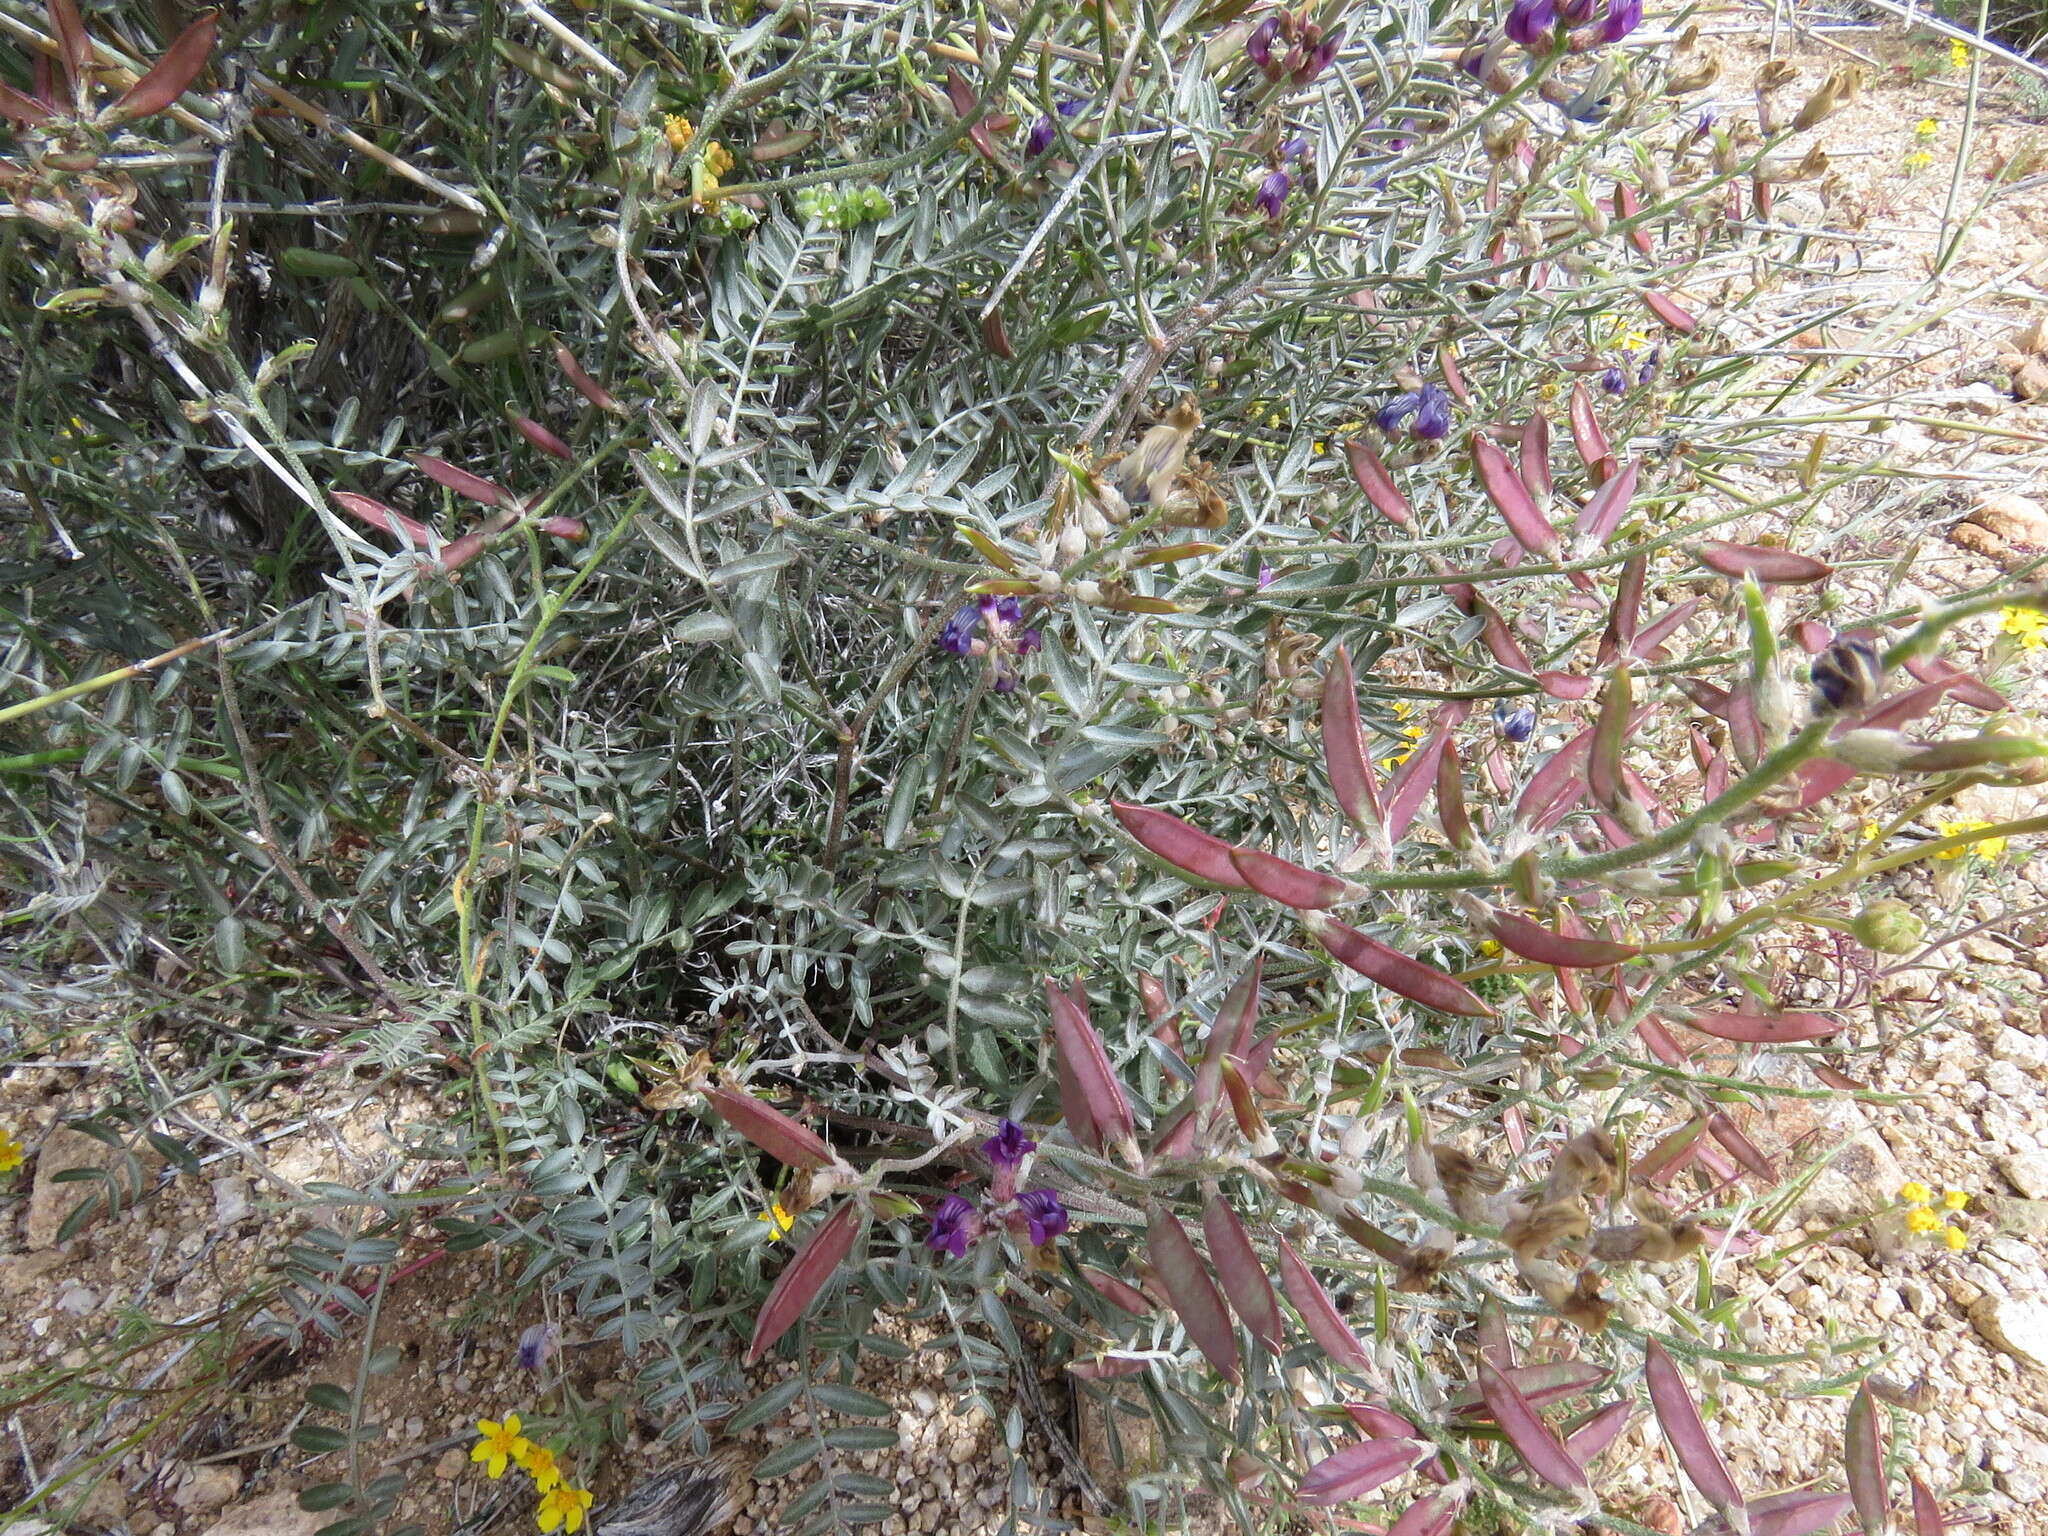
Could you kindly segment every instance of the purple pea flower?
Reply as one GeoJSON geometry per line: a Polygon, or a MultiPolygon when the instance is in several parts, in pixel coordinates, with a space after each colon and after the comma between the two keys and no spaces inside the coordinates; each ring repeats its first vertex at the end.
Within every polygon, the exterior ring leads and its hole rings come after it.
{"type": "Polygon", "coordinates": [[[1611,44],[1621,41],[1639,27],[1643,19],[1643,0],[1610,0],[1605,20],[1601,29],[1600,40],[1604,43],[1611,44]]]}
{"type": "Polygon", "coordinates": [[[1263,71],[1270,71],[1272,67],[1272,45],[1279,33],[1280,23],[1277,15],[1268,15],[1248,37],[1245,44],[1245,52],[1255,65],[1263,71]]]}
{"type": "Polygon", "coordinates": [[[1060,116],[1070,118],[1084,111],[1089,104],[1088,98],[1066,98],[1059,102],[1056,109],[1060,116]]]}
{"type": "Polygon", "coordinates": [[[1501,699],[1493,707],[1493,718],[1497,728],[1507,741],[1518,744],[1527,742],[1533,733],[1538,719],[1537,707],[1527,700],[1517,701],[1501,699]]]}
{"type": "Polygon", "coordinates": [[[996,1135],[982,1143],[981,1150],[993,1166],[993,1175],[989,1194],[992,1205],[1001,1206],[1015,1197],[1018,1174],[1025,1157],[1037,1148],[1037,1143],[1028,1137],[1021,1126],[1005,1117],[999,1123],[996,1135]]]}
{"type": "Polygon", "coordinates": [[[1285,159],[1301,159],[1309,154],[1311,147],[1309,142],[1304,136],[1295,136],[1284,142],[1280,147],[1280,155],[1285,159]]]}
{"type": "Polygon", "coordinates": [[[956,1258],[964,1256],[969,1243],[981,1233],[981,1219],[973,1203],[958,1195],[950,1195],[931,1214],[927,1243],[934,1251],[948,1253],[956,1258]]]}
{"type": "Polygon", "coordinates": [[[1662,349],[1661,345],[1651,349],[1637,376],[1637,384],[1648,385],[1659,375],[1662,349]]]}
{"type": "Polygon", "coordinates": [[[1525,48],[1534,49],[1546,40],[1554,29],[1557,19],[1557,0],[1515,0],[1504,27],[1507,36],[1525,48]]]}
{"type": "Polygon", "coordinates": [[[961,609],[950,619],[939,637],[939,645],[953,654],[964,656],[971,654],[974,646],[974,635],[981,623],[981,613],[978,605],[970,604],[961,609]]]}
{"type": "Polygon", "coordinates": [[[1017,1205],[1026,1222],[1030,1239],[1034,1246],[1043,1246],[1070,1228],[1070,1217],[1056,1192],[1046,1187],[1027,1191],[1017,1197],[1017,1205]]]}
{"type": "Polygon", "coordinates": [[[1452,422],[1451,399],[1440,386],[1431,383],[1423,386],[1417,398],[1417,405],[1411,430],[1417,438],[1432,441],[1440,440],[1450,433],[1452,422]]]}
{"type": "Polygon", "coordinates": [[[554,1352],[559,1332],[553,1324],[538,1323],[528,1327],[520,1337],[516,1362],[521,1370],[537,1371],[554,1352]]]}
{"type": "Polygon", "coordinates": [[[1343,29],[1339,27],[1334,29],[1309,51],[1305,60],[1295,71],[1293,77],[1296,84],[1308,84],[1316,78],[1334,62],[1342,43],[1343,29]]]}
{"type": "Polygon", "coordinates": [[[1560,0],[1559,12],[1568,25],[1578,26],[1592,19],[1598,8],[1599,0],[1560,0]]]}
{"type": "Polygon", "coordinates": [[[1418,411],[1421,396],[1416,393],[1404,393],[1394,397],[1380,407],[1375,416],[1375,422],[1381,431],[1390,435],[1398,431],[1405,422],[1418,411]]]}
{"type": "Polygon", "coordinates": [[[1271,219],[1277,223],[1281,215],[1283,205],[1291,189],[1292,178],[1286,171],[1275,169],[1264,178],[1255,199],[1256,204],[1271,219]]]}
{"type": "Polygon", "coordinates": [[[1033,125],[1027,135],[1024,147],[1026,157],[1034,159],[1043,154],[1052,146],[1055,136],[1055,125],[1050,117],[1040,116],[1033,125]]]}
{"type": "Polygon", "coordinates": [[[1701,113],[1690,136],[1691,142],[1697,143],[1707,138],[1712,132],[1716,122],[1716,113],[1709,108],[1701,113]]]}
{"type": "Polygon", "coordinates": [[[1610,395],[1620,395],[1626,392],[1628,385],[1627,376],[1623,368],[1617,365],[1608,367],[1602,376],[1602,389],[1610,395]]]}

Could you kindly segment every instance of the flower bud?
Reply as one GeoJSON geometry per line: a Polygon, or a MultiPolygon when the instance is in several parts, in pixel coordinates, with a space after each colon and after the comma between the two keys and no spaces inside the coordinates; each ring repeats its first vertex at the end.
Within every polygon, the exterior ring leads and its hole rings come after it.
{"type": "Polygon", "coordinates": [[[1919,945],[1925,933],[1926,924],[1907,902],[1894,898],[1884,898],[1866,905],[1854,918],[1851,931],[1858,942],[1876,953],[1899,955],[1909,953],[1919,945]]]}
{"type": "Polygon", "coordinates": [[[1853,638],[1838,641],[1826,648],[1811,664],[1810,675],[1813,686],[1812,708],[1815,714],[1859,711],[1874,702],[1882,686],[1884,669],[1875,645],[1869,639],[1853,638]]]}

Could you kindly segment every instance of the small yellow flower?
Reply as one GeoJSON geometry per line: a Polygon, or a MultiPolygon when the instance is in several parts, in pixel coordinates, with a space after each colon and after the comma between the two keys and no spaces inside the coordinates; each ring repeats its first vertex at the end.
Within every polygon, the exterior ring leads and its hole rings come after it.
{"type": "Polygon", "coordinates": [[[0,1128],[0,1173],[8,1172],[20,1167],[24,1160],[24,1150],[21,1143],[8,1131],[0,1128]]]}
{"type": "Polygon", "coordinates": [[[1951,68],[1959,70],[1968,67],[1971,55],[1969,45],[1959,39],[1951,39],[1949,60],[1951,68]]]}
{"type": "Polygon", "coordinates": [[[593,1500],[592,1492],[561,1484],[549,1490],[542,1499],[537,1510],[538,1528],[545,1533],[561,1528],[571,1536],[585,1524],[585,1514],[593,1500]]]}
{"type": "Polygon", "coordinates": [[[714,178],[721,178],[732,170],[735,162],[732,155],[720,141],[714,140],[708,143],[705,149],[703,158],[710,175],[714,178]]]}
{"type": "Polygon", "coordinates": [[[769,1228],[768,1241],[772,1242],[778,1240],[793,1228],[793,1217],[777,1199],[769,1210],[757,1214],[756,1219],[767,1224],[769,1228]]]}
{"type": "Polygon", "coordinates": [[[1902,163],[1905,170],[1915,172],[1926,170],[1933,165],[1934,161],[1932,154],[1924,150],[1917,150],[1905,156],[1902,163]]]}
{"type": "Polygon", "coordinates": [[[1928,117],[1922,119],[1915,125],[1914,132],[1916,137],[1922,139],[1931,139],[1939,133],[1939,125],[1935,119],[1928,117]]]}
{"type": "Polygon", "coordinates": [[[527,1442],[524,1459],[518,1463],[531,1479],[537,1492],[544,1494],[563,1483],[563,1476],[553,1453],[549,1448],[527,1442]]]}
{"type": "Polygon", "coordinates": [[[1881,826],[1877,821],[1866,819],[1861,822],[1860,835],[1862,842],[1869,842],[1876,840],[1880,835],[1882,830],[1881,826]]]}
{"type": "Polygon", "coordinates": [[[481,1442],[472,1449],[471,1461],[485,1463],[487,1475],[494,1480],[501,1477],[510,1463],[523,1466],[533,1446],[520,1432],[521,1423],[518,1414],[509,1414],[501,1423],[482,1419],[476,1423],[481,1442]]]}
{"type": "Polygon", "coordinates": [[[1957,1190],[1948,1190],[1944,1195],[1941,1203],[1944,1209],[1952,1212],[1964,1210],[1969,1202],[1970,1197],[1966,1192],[1957,1190]]]}
{"type": "MultiPolygon", "coordinates": [[[[1935,856],[1943,860],[1951,860],[1973,855],[1988,860],[1994,860],[2004,852],[2007,840],[2003,837],[1979,838],[1973,843],[1943,850],[1935,856]]],[[[1979,831],[1994,824],[1981,819],[1962,819],[1936,823],[1943,838],[1979,831]]]]}
{"type": "Polygon", "coordinates": [[[1925,1205],[1931,1201],[1933,1195],[1927,1185],[1918,1181],[1912,1181],[1902,1186],[1896,1195],[1899,1200],[1916,1205],[1925,1205]]]}
{"type": "Polygon", "coordinates": [[[1943,1235],[1944,1242],[1951,1252],[1960,1252],[1965,1248],[1968,1240],[1967,1235],[1961,1228],[1951,1225],[1944,1228],[1943,1235]]]}
{"type": "Polygon", "coordinates": [[[687,150],[694,139],[695,133],[694,125],[685,117],[678,115],[668,115],[664,122],[664,135],[672,151],[679,154],[687,150]]]}
{"type": "Polygon", "coordinates": [[[1503,953],[1503,948],[1498,941],[1492,939],[1482,940],[1478,947],[1480,954],[1489,958],[1498,957],[1503,953]]]}
{"type": "Polygon", "coordinates": [[[1907,1214],[1906,1221],[1909,1230],[1917,1234],[1927,1234],[1941,1229],[1944,1225],[1940,1217],[1927,1207],[1915,1207],[1907,1214]]]}
{"type": "Polygon", "coordinates": [[[2048,613],[2034,608],[2006,607],[2000,610],[2001,632],[2015,637],[2023,650],[2035,650],[2048,648],[2048,613]]]}

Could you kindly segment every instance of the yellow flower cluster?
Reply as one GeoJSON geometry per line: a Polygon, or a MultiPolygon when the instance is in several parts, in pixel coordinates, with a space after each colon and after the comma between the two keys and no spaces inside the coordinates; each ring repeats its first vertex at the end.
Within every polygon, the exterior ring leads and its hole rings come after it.
{"type": "Polygon", "coordinates": [[[1959,1252],[1966,1247],[1968,1239],[1963,1229],[1946,1221],[1942,1213],[1957,1213],[1966,1209],[1970,1198],[1966,1192],[1952,1189],[1944,1192],[1938,1202],[1928,1186],[1918,1181],[1910,1181],[1899,1189],[1897,1198],[1907,1206],[1905,1224],[1911,1233],[1928,1236],[1938,1234],[1950,1252],[1959,1252]]]}
{"type": "MultiPolygon", "coordinates": [[[[2004,852],[2007,842],[2005,837],[1985,837],[1968,844],[1946,849],[1936,854],[1937,859],[1951,860],[1972,856],[1994,861],[2004,852]]],[[[1979,831],[1994,824],[1981,819],[1959,819],[1937,822],[1937,829],[1944,838],[1979,831]]]]}
{"type": "Polygon", "coordinates": [[[1934,156],[1924,149],[1916,149],[1905,156],[1902,163],[1904,169],[1909,172],[1918,172],[1926,170],[1934,164],[1934,156]]]}
{"type": "Polygon", "coordinates": [[[2000,610],[2001,632],[2016,639],[2021,649],[2029,651],[2048,648],[2048,614],[2038,609],[2008,606],[2000,610]]]}
{"type": "Polygon", "coordinates": [[[769,1229],[767,1241],[773,1242],[778,1240],[793,1228],[794,1219],[778,1199],[773,1202],[769,1210],[759,1213],[756,1219],[766,1224],[769,1229]]]}
{"type": "Polygon", "coordinates": [[[1914,131],[1916,138],[1923,140],[1929,140],[1935,137],[1939,131],[1939,126],[1937,121],[1931,117],[1927,117],[1920,120],[1916,125],[1914,131]]]}
{"type": "Polygon", "coordinates": [[[509,1413],[502,1421],[478,1420],[479,1443],[472,1449],[471,1461],[484,1464],[487,1475],[496,1480],[512,1465],[527,1473],[540,1497],[536,1512],[538,1528],[545,1534],[561,1529],[570,1536],[582,1528],[594,1497],[590,1491],[569,1485],[552,1450],[536,1444],[522,1434],[519,1415],[509,1413]]]}
{"type": "MultiPolygon", "coordinates": [[[[718,140],[708,140],[691,169],[691,194],[693,207],[701,212],[709,209],[717,202],[722,178],[732,170],[735,161],[729,150],[718,140]]],[[[668,115],[664,120],[664,136],[671,150],[678,156],[688,151],[696,139],[696,129],[688,118],[678,115],[668,115]]]]}
{"type": "Polygon", "coordinates": [[[25,1155],[23,1145],[9,1132],[0,1128],[0,1173],[9,1172],[21,1166],[25,1155]]]}
{"type": "Polygon", "coordinates": [[[1380,761],[1381,770],[1389,770],[1402,764],[1411,756],[1414,749],[1424,735],[1426,728],[1421,722],[1406,725],[1400,734],[1407,744],[1380,761]]]}
{"type": "Polygon", "coordinates": [[[1949,64],[1951,68],[1960,70],[1968,67],[1971,55],[1971,50],[1968,44],[1959,39],[1951,39],[1949,64]]]}

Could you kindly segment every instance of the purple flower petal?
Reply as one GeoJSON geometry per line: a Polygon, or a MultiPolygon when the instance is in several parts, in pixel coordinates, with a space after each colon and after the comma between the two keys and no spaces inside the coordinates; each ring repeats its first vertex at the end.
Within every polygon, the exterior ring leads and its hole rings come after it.
{"type": "Polygon", "coordinates": [[[558,1337],[558,1331],[553,1324],[537,1323],[527,1328],[519,1339],[517,1362],[520,1370],[537,1371],[553,1353],[558,1337]]]}
{"type": "Polygon", "coordinates": [[[1262,70],[1269,70],[1272,65],[1272,45],[1279,32],[1280,24],[1277,16],[1269,15],[1248,37],[1245,46],[1246,55],[1262,70]]]}
{"type": "Polygon", "coordinates": [[[1419,409],[1420,395],[1415,393],[1404,393],[1394,397],[1384,404],[1375,415],[1375,422],[1381,431],[1391,434],[1399,429],[1419,409]]]}
{"type": "Polygon", "coordinates": [[[1527,742],[1533,734],[1538,718],[1536,706],[1527,700],[1517,701],[1502,699],[1493,708],[1493,718],[1497,728],[1505,739],[1518,744],[1527,742]]]}
{"type": "Polygon", "coordinates": [[[1643,0],[1610,0],[1606,18],[1601,30],[1601,42],[1609,44],[1621,41],[1639,27],[1643,19],[1643,0]]]}
{"type": "Polygon", "coordinates": [[[1451,400],[1446,391],[1433,383],[1424,385],[1419,394],[1417,407],[1411,430],[1416,437],[1432,441],[1440,440],[1449,434],[1452,424],[1451,400]]]}
{"type": "Polygon", "coordinates": [[[1038,1144],[1026,1135],[1022,1127],[1007,1117],[999,1121],[997,1134],[980,1144],[983,1153],[996,1167],[1014,1169],[1021,1164],[1025,1156],[1036,1149],[1038,1144]]]}
{"type": "Polygon", "coordinates": [[[1027,1223],[1030,1240],[1034,1246],[1042,1246],[1069,1229],[1070,1217],[1056,1192],[1046,1187],[1027,1191],[1018,1196],[1017,1204],[1027,1223]]]}
{"type": "Polygon", "coordinates": [[[1024,150],[1026,157],[1034,159],[1043,154],[1052,146],[1055,136],[1055,125],[1050,117],[1040,116],[1030,129],[1025,140],[1024,150]]]}
{"type": "Polygon", "coordinates": [[[1515,0],[1504,28],[1508,37],[1525,48],[1534,49],[1547,40],[1555,27],[1557,19],[1557,0],[1515,0]]]}
{"type": "Polygon", "coordinates": [[[933,1250],[948,1253],[956,1258],[964,1255],[968,1245],[981,1231],[981,1219],[973,1203],[958,1194],[947,1197],[931,1214],[927,1243],[933,1250]]]}
{"type": "Polygon", "coordinates": [[[1292,178],[1286,171],[1276,169],[1268,174],[1262,183],[1255,200],[1259,208],[1275,221],[1279,219],[1283,205],[1292,185],[1292,178]]]}
{"type": "Polygon", "coordinates": [[[1628,387],[1627,375],[1620,366],[1610,366],[1602,375],[1602,389],[1611,395],[1624,394],[1628,387]]]}
{"type": "Polygon", "coordinates": [[[982,614],[978,605],[971,604],[960,609],[946,625],[939,638],[939,644],[950,653],[963,656],[971,654],[976,630],[981,625],[982,614]]]}

